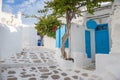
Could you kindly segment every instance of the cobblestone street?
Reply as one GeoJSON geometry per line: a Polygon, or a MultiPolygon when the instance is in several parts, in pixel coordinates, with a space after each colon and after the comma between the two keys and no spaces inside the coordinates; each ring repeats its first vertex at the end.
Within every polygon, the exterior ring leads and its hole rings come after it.
{"type": "Polygon", "coordinates": [[[10,57],[10,59],[8,59],[0,61],[0,63],[4,65],[5,64],[11,64],[15,65],[20,64],[18,65],[22,64],[24,65],[22,66],[6,67],[2,67],[1,74],[1,79],[4,80],[101,80],[103,79],[98,76],[94,74],[90,74],[93,72],[91,71],[80,69],[79,70],[73,69],[66,69],[66,70],[62,68],[61,68],[59,64],[54,56],[56,53],[50,50],[43,48],[39,48],[41,49],[26,49],[22,51],[24,52],[18,53],[17,54],[10,57]],[[27,66],[23,64],[32,64],[32,65],[27,66]]]}

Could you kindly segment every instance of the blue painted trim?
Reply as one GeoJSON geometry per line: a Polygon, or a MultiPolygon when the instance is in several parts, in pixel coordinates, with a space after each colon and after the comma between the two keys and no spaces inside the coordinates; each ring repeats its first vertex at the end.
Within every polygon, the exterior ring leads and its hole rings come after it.
{"type": "Polygon", "coordinates": [[[86,50],[87,56],[89,58],[91,58],[91,40],[90,35],[90,31],[85,30],[85,40],[86,48],[85,46],[86,50]]]}
{"type": "Polygon", "coordinates": [[[87,28],[90,29],[95,29],[97,26],[97,24],[95,20],[91,19],[87,21],[86,24],[87,28]]]}
{"type": "Polygon", "coordinates": [[[69,48],[69,39],[67,39],[65,44],[65,48],[69,48]]]}
{"type": "Polygon", "coordinates": [[[60,29],[57,29],[56,32],[56,48],[60,48],[60,29]]]}

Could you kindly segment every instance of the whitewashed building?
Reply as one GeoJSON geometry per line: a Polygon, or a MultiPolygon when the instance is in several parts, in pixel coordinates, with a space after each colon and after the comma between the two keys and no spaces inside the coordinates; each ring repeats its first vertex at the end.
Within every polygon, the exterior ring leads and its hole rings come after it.
{"type": "MultiPolygon", "coordinates": [[[[96,66],[96,72],[103,73],[105,74],[100,74],[105,77],[107,77],[104,79],[109,80],[118,80],[120,79],[119,75],[120,71],[120,60],[119,62],[120,54],[120,33],[120,19],[119,21],[120,13],[120,1],[118,0],[114,0],[116,1],[112,4],[108,3],[101,6],[103,7],[96,9],[95,10],[94,15],[89,14],[84,11],[83,13],[83,17],[76,19],[78,20],[73,20],[72,23],[69,41],[69,48],[68,53],[69,51],[68,57],[70,57],[74,58],[74,65],[79,68],[84,67],[89,67],[90,65],[90,63],[95,62],[96,66]]],[[[58,44],[62,44],[60,42],[61,40],[56,43],[58,44]]],[[[60,46],[59,45],[56,47],[60,48],[60,46]]],[[[58,38],[58,40],[60,39],[62,38],[58,38]]],[[[65,21],[64,18],[63,21],[65,21]]]]}
{"type": "Polygon", "coordinates": [[[22,50],[23,49],[29,46],[37,46],[37,32],[34,27],[30,25],[26,25],[22,24],[21,15],[22,17],[21,12],[18,12],[17,17],[14,17],[16,16],[10,13],[2,12],[2,0],[0,0],[0,46],[1,44],[0,49],[0,59],[5,59],[9,57],[14,54],[21,52],[22,50]]]}

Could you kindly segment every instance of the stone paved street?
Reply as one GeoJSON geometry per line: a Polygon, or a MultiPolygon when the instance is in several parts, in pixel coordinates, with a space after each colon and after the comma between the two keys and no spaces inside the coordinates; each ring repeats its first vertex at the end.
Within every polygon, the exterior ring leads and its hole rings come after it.
{"type": "Polygon", "coordinates": [[[17,53],[17,54],[10,57],[10,59],[8,59],[0,61],[1,64],[25,64],[29,63],[30,64],[34,64],[29,66],[24,65],[26,66],[6,67],[2,67],[1,74],[1,80],[101,80],[103,79],[98,76],[94,74],[92,74],[92,71],[85,70],[81,69],[77,70],[78,69],[66,69],[66,70],[61,67],[60,66],[55,57],[54,58],[55,53],[52,51],[47,49],[41,48],[39,49],[26,49],[22,52],[21,53],[17,53]],[[36,64],[38,65],[35,65],[36,64]]]}

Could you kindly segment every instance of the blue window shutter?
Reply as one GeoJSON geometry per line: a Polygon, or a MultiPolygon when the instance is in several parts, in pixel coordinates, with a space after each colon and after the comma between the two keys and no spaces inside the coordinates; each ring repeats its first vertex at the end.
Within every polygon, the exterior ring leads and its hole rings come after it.
{"type": "MultiPolygon", "coordinates": [[[[62,46],[62,38],[66,31],[66,25],[63,25],[61,28],[60,33],[61,31],[61,42],[60,40],[61,45],[59,46],[62,46]]],[[[68,42],[68,38],[65,44],[65,47],[68,48],[69,40],[68,42]]]]}
{"type": "MultiPolygon", "coordinates": [[[[56,48],[61,48],[62,44],[62,38],[66,31],[66,25],[62,25],[60,29],[57,29],[56,34],[56,48]]],[[[65,46],[67,49],[69,45],[69,41],[68,38],[65,44],[65,46]]]]}
{"type": "Polygon", "coordinates": [[[60,48],[60,29],[57,29],[56,32],[56,48],[60,48]]]}

